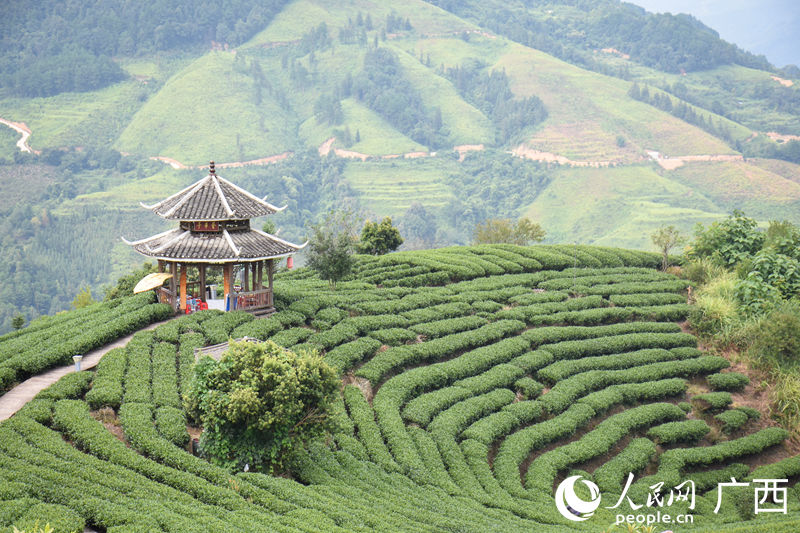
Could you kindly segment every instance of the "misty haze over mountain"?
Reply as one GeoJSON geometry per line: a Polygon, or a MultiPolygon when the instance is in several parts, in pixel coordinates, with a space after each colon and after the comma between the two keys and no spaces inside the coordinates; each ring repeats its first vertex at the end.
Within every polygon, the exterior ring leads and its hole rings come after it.
{"type": "Polygon", "coordinates": [[[794,0],[636,0],[634,3],[654,12],[689,13],[718,32],[722,38],[754,53],[765,55],[770,62],[779,67],[789,64],[800,65],[800,39],[800,4],[794,0]]]}

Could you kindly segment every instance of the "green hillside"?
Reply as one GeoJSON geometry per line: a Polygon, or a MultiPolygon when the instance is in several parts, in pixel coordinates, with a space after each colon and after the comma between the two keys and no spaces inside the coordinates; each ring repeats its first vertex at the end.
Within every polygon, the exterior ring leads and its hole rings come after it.
{"type": "MultiPolygon", "coordinates": [[[[187,164],[201,164],[210,159],[225,161],[254,159],[287,151],[295,129],[291,115],[284,113],[276,102],[268,100],[259,105],[254,102],[252,83],[247,75],[237,70],[237,55],[225,52],[212,52],[195,61],[170,79],[159,92],[140,109],[120,136],[115,146],[118,150],[151,155],[159,155],[177,159],[187,164]]],[[[241,62],[240,69],[247,67],[241,62]]]]}
{"type": "MultiPolygon", "coordinates": [[[[696,221],[711,222],[738,207],[765,223],[770,218],[798,219],[800,143],[798,80],[715,37],[709,29],[687,18],[650,15],[612,0],[593,6],[558,0],[539,5],[511,2],[305,0],[268,2],[257,9],[251,0],[240,0],[224,13],[206,12],[184,27],[174,9],[95,6],[120,31],[97,39],[109,49],[60,51],[56,43],[28,59],[34,79],[16,74],[0,85],[0,117],[26,124],[31,130],[30,145],[41,154],[21,154],[13,147],[17,134],[2,126],[0,157],[10,166],[0,174],[10,191],[18,176],[30,176],[25,191],[17,191],[0,209],[8,230],[0,260],[0,272],[13,277],[22,256],[20,281],[31,289],[3,287],[7,304],[0,313],[0,331],[8,330],[12,314],[20,309],[28,318],[65,306],[84,282],[99,291],[112,272],[124,272],[140,259],[119,245],[119,235],[133,237],[132,228],[160,228],[137,203],[159,199],[198,179],[199,169],[175,170],[155,157],[179,167],[259,161],[265,166],[219,169],[229,179],[301,209],[275,218],[288,237],[300,239],[321,210],[348,204],[370,217],[389,216],[407,232],[407,246],[470,244],[475,226],[491,217],[534,217],[548,233],[547,242],[596,243],[650,249],[649,232],[665,223],[689,232],[696,221]],[[84,83],[47,66],[74,53],[100,74],[84,83]],[[83,219],[104,221],[87,242],[64,237],[79,233],[70,220],[83,219]],[[125,21],[159,17],[160,31],[125,28],[125,21]],[[418,203],[424,208],[425,228],[418,228],[420,217],[406,212],[418,203]],[[648,49],[633,39],[645,29],[652,44],[648,49]]],[[[15,0],[6,10],[15,23],[18,48],[0,54],[15,73],[43,24],[15,0]]],[[[85,47],[77,36],[93,26],[92,20],[53,3],[63,42],[85,47]]]]}
{"type": "MultiPolygon", "coordinates": [[[[1,527],[26,527],[37,518],[70,531],[87,528],[110,531],[387,531],[604,531],[619,520],[617,513],[691,515],[682,531],[793,532],[798,522],[797,476],[800,464],[786,440],[788,432],[758,417],[747,376],[728,372],[729,360],[697,349],[698,340],[675,323],[687,317],[686,281],[654,269],[661,259],[653,253],[586,246],[519,246],[503,245],[394,253],[380,258],[359,256],[354,280],[339,283],[336,292],[304,268],[276,277],[277,314],[262,320],[240,312],[201,311],[135,334],[126,347],[108,352],[95,371],[71,373],[44,391],[9,420],[0,423],[1,527]],[[181,397],[190,387],[196,348],[247,335],[296,350],[316,348],[341,377],[343,387],[336,400],[337,430],[327,439],[296,450],[289,471],[280,477],[223,469],[185,451],[190,435],[181,397]],[[555,486],[574,474],[596,484],[603,504],[584,522],[570,522],[556,509],[555,486]],[[758,479],[789,478],[787,514],[773,503],[761,502],[761,507],[780,510],[753,515],[753,489],[724,490],[719,510],[717,484],[733,477],[749,485],[758,479]],[[668,494],[687,478],[696,484],[692,499],[667,499],[668,494]],[[658,482],[665,500],[661,507],[644,507],[651,486],[658,482]],[[626,494],[632,503],[609,509],[620,497],[629,472],[636,477],[626,494]]],[[[96,306],[32,324],[32,331],[0,337],[0,354],[32,335],[42,339],[57,326],[109,312],[96,306]]]]}

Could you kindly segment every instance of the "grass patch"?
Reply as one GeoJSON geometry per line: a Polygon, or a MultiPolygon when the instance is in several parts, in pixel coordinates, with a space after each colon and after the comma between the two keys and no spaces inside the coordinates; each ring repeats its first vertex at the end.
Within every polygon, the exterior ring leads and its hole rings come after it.
{"type": "Polygon", "coordinates": [[[82,93],[65,93],[45,98],[7,98],[0,100],[0,116],[18,122],[25,122],[32,132],[29,141],[30,146],[37,150],[67,146],[98,146],[109,147],[126,126],[136,111],[151,94],[151,90],[140,82],[132,80],[127,80],[97,91],[82,93]]]}
{"type": "Polygon", "coordinates": [[[340,125],[333,126],[326,124],[318,124],[314,115],[307,119],[300,127],[300,135],[308,142],[316,147],[335,134],[334,130],[348,128],[353,136],[358,132],[361,141],[349,147],[345,147],[340,142],[336,143],[335,147],[372,155],[400,154],[410,152],[428,150],[424,146],[417,143],[392,127],[388,122],[375,112],[353,99],[346,99],[341,102],[345,121],[340,125]]]}
{"type": "Polygon", "coordinates": [[[608,168],[564,168],[555,172],[552,182],[522,214],[540,223],[547,232],[548,242],[575,242],[619,246],[652,250],[649,234],[663,224],[673,224],[688,235],[696,222],[708,223],[724,216],[711,202],[693,194],[690,188],[660,176],[650,165],[608,168]]]}
{"type": "Polygon", "coordinates": [[[453,145],[464,144],[476,144],[483,143],[490,144],[494,142],[494,131],[490,120],[477,109],[462,99],[460,95],[450,81],[435,74],[433,70],[420,63],[416,57],[410,55],[399,47],[394,47],[397,52],[405,75],[420,93],[428,108],[437,107],[441,109],[444,127],[449,130],[449,140],[453,145]]]}
{"type": "MultiPolygon", "coordinates": [[[[518,96],[525,97],[535,95],[542,99],[549,112],[549,118],[545,123],[545,128],[557,128],[563,125],[592,123],[615,136],[621,135],[643,155],[645,150],[653,150],[672,155],[713,154],[729,154],[735,152],[720,140],[658,109],[628,97],[629,82],[581,69],[539,51],[513,44],[497,63],[495,68],[505,68],[511,79],[512,89],[518,96]]],[[[603,142],[604,151],[614,153],[614,147],[603,142]]],[[[597,134],[590,131],[587,136],[591,139],[597,134]]],[[[581,142],[581,135],[572,142],[581,142]]]]}
{"type": "Polygon", "coordinates": [[[158,155],[170,157],[187,164],[202,164],[211,159],[222,162],[255,159],[284,152],[293,145],[295,117],[271,99],[264,98],[259,106],[254,101],[254,80],[234,66],[235,55],[229,52],[212,52],[195,61],[168,81],[163,88],[138,111],[115,145],[120,150],[151,156],[158,155]]]}

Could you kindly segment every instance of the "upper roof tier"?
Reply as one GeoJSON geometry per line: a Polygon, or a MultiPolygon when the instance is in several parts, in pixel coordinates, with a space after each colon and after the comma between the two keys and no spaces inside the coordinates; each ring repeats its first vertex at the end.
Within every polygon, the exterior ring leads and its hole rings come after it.
{"type": "Polygon", "coordinates": [[[248,219],[271,214],[282,211],[286,206],[279,208],[255,196],[241,188],[215,174],[214,161],[209,164],[209,175],[188,187],[154,205],[140,204],[165,219],[187,221],[215,221],[248,219]]]}

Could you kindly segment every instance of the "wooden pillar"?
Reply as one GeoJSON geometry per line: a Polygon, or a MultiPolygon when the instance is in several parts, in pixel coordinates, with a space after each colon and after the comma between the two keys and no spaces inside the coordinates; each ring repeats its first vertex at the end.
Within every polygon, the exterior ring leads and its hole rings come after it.
{"type": "Polygon", "coordinates": [[[158,272],[160,273],[164,273],[165,269],[163,260],[158,260],[158,272]]]}
{"type": "Polygon", "coordinates": [[[231,276],[232,264],[223,264],[223,297],[226,298],[231,292],[231,276]]]}
{"type": "Polygon", "coordinates": [[[185,311],[187,304],[187,270],[188,266],[182,262],[180,270],[180,309],[185,311]]]}
{"type": "Polygon", "coordinates": [[[262,260],[257,263],[257,278],[258,290],[262,290],[263,288],[263,269],[264,261],[262,260]]]}
{"type": "Polygon", "coordinates": [[[208,298],[206,291],[206,264],[202,263],[198,267],[199,271],[200,293],[200,299],[205,302],[207,302],[208,298]]]}
{"type": "Polygon", "coordinates": [[[242,286],[242,290],[245,292],[249,291],[249,271],[250,269],[248,264],[244,263],[243,275],[242,286]]]}
{"type": "Polygon", "coordinates": [[[273,304],[273,285],[274,263],[274,259],[269,259],[267,262],[268,267],[267,271],[268,277],[268,288],[269,290],[268,303],[271,307],[273,304]]]}
{"type": "Polygon", "coordinates": [[[259,290],[262,288],[258,286],[257,271],[257,262],[252,262],[250,265],[251,272],[252,286],[253,291],[259,290]]]}
{"type": "Polygon", "coordinates": [[[173,275],[170,279],[170,291],[173,295],[177,294],[176,291],[176,285],[178,273],[177,270],[177,264],[173,262],[169,263],[170,267],[170,273],[173,275]]]}

